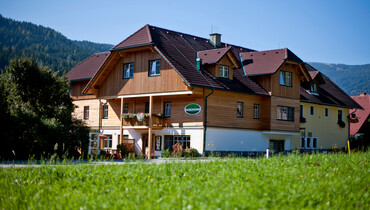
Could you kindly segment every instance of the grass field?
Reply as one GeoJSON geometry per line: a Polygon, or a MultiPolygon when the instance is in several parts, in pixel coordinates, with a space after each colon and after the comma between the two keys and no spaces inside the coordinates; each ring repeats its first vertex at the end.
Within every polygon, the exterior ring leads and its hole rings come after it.
{"type": "Polygon", "coordinates": [[[154,164],[147,164],[143,163],[120,165],[86,164],[74,165],[43,165],[39,167],[7,168],[0,168],[0,209],[121,209],[261,209],[352,209],[356,208],[365,209],[370,209],[370,171],[369,166],[370,152],[350,154],[326,154],[277,156],[268,159],[222,158],[207,162],[192,162],[186,161],[178,163],[154,164]]]}

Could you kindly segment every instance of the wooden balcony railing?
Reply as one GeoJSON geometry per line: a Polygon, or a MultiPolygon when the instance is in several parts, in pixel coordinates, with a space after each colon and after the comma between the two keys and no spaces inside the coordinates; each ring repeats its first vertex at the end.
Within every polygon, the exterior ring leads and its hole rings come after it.
{"type": "MultiPolygon", "coordinates": [[[[136,117],[132,118],[123,118],[123,126],[141,127],[149,127],[149,117],[144,118],[144,120],[143,121],[139,121],[136,117]]],[[[153,123],[153,127],[163,127],[163,118],[160,118],[156,116],[153,116],[152,119],[153,123]]]]}

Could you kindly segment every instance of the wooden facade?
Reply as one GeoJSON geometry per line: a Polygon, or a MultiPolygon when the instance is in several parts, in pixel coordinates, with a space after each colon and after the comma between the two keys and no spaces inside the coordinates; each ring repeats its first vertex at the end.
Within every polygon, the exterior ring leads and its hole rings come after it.
{"type": "Polygon", "coordinates": [[[159,54],[148,50],[143,51],[120,54],[119,60],[114,65],[102,84],[99,88],[99,97],[105,97],[112,96],[136,94],[166,92],[188,90],[187,86],[182,79],[159,54]],[[149,62],[153,60],[160,60],[160,76],[149,76],[149,62]],[[134,63],[134,71],[133,78],[123,79],[123,65],[127,63],[134,63]]]}

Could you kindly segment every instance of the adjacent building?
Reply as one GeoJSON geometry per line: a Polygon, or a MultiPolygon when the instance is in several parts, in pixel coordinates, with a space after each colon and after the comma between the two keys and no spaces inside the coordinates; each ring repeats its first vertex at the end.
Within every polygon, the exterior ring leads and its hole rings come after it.
{"type": "Polygon", "coordinates": [[[211,34],[209,39],[199,37],[152,26],[146,25],[107,52],[92,55],[69,72],[66,77],[71,81],[71,96],[77,106],[75,113],[76,117],[83,119],[91,128],[89,149],[91,154],[95,154],[102,150],[114,150],[118,144],[125,143],[133,146],[136,153],[160,155],[162,150],[171,149],[173,145],[179,142],[185,147],[195,148],[201,153],[213,152],[228,153],[254,153],[263,152],[268,148],[276,152],[298,149],[317,149],[326,150],[336,146],[343,147],[348,139],[349,127],[346,119],[351,108],[361,107],[324,75],[305,63],[287,48],[267,51],[257,51],[247,48],[221,42],[221,34],[211,34]],[[312,105],[315,114],[311,115],[312,105]]]}

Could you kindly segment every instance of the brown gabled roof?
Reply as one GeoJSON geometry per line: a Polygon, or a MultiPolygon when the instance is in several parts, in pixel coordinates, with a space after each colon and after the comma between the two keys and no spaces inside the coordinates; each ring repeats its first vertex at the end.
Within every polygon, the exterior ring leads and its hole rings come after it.
{"type": "Polygon", "coordinates": [[[248,76],[271,74],[275,73],[282,64],[286,61],[291,61],[299,63],[303,63],[304,62],[288,49],[284,47],[284,49],[271,50],[265,51],[252,52],[242,53],[240,55],[245,73],[248,76]]]}
{"type": "MultiPolygon", "coordinates": [[[[174,69],[189,86],[194,86],[247,93],[253,94],[268,95],[266,91],[252,80],[244,78],[242,74],[235,73],[234,80],[227,81],[216,78],[206,72],[200,71],[196,68],[196,58],[198,52],[213,50],[217,49],[212,45],[208,39],[177,32],[157,27],[147,25],[142,28],[116,46],[112,50],[114,51],[132,47],[146,45],[150,44],[174,69]]],[[[222,42],[220,50],[227,49],[226,53],[230,51],[234,56],[241,52],[248,52],[253,50],[233,45],[227,45],[222,42]]],[[[88,87],[92,86],[94,82],[91,80],[83,92],[87,94],[88,87]]],[[[94,77],[100,74],[98,71],[94,77]]],[[[103,71],[101,68],[99,71],[103,71]]],[[[239,72],[242,70],[236,71],[239,72]]]]}
{"type": "Polygon", "coordinates": [[[314,80],[320,80],[319,84],[317,88],[317,93],[312,93],[308,90],[301,86],[300,91],[300,97],[301,101],[305,101],[315,103],[321,104],[325,104],[335,106],[351,108],[361,108],[361,106],[357,103],[348,95],[340,88],[326,76],[311,66],[305,63],[305,68],[309,71],[310,75],[315,75],[314,80]]]}
{"type": "Polygon", "coordinates": [[[358,132],[369,117],[370,113],[370,95],[365,95],[361,96],[352,96],[352,99],[358,103],[359,104],[360,104],[363,109],[351,109],[350,112],[352,113],[354,112],[355,113],[358,120],[358,123],[351,123],[350,126],[350,135],[352,135],[352,136],[358,133],[358,132]]]}
{"type": "Polygon", "coordinates": [[[146,44],[150,44],[152,41],[151,35],[149,29],[149,25],[146,25],[140,29],[136,32],[127,38],[117,45],[113,47],[113,49],[117,49],[135,46],[138,46],[146,44]]]}
{"type": "Polygon", "coordinates": [[[230,47],[221,48],[208,50],[198,51],[198,57],[202,59],[202,64],[214,64],[219,62],[224,55],[226,55],[226,53],[230,51],[231,47],[230,47]]]}
{"type": "Polygon", "coordinates": [[[81,62],[72,69],[66,74],[66,76],[69,81],[84,80],[90,80],[94,75],[100,68],[110,54],[110,52],[105,52],[101,53],[97,53],[92,55],[81,62]]]}

